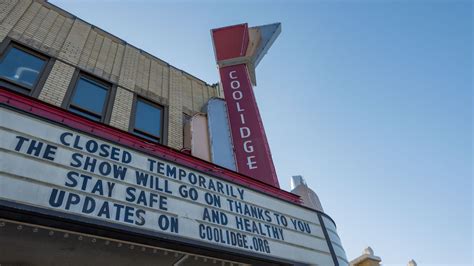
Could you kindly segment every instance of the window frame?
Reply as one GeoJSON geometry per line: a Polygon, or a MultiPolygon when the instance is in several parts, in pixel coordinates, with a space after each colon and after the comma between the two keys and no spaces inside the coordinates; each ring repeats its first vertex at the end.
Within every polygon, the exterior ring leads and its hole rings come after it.
{"type": "Polygon", "coordinates": [[[109,123],[114,99],[115,99],[116,85],[101,79],[87,72],[77,69],[74,73],[70,83],[64,100],[62,106],[65,109],[73,113],[90,120],[96,122],[109,123]],[[100,114],[86,109],[82,107],[72,103],[74,97],[77,91],[77,86],[79,81],[82,77],[107,89],[107,93],[105,99],[104,105],[100,114]],[[90,116],[95,116],[101,118],[99,120],[95,120],[85,115],[83,115],[77,112],[71,111],[71,105],[73,110],[74,109],[84,113],[90,116]]]}
{"type": "Polygon", "coordinates": [[[45,61],[45,64],[40,71],[33,87],[28,87],[18,82],[4,78],[0,76],[0,85],[11,90],[27,95],[34,97],[38,97],[50,73],[55,61],[55,58],[49,56],[32,48],[11,39],[7,37],[0,46],[0,63],[2,62],[11,50],[13,47],[21,51],[41,59],[45,61]]]}
{"type": "Polygon", "coordinates": [[[167,108],[163,105],[148,99],[134,94],[129,126],[129,132],[135,136],[136,136],[147,141],[151,141],[151,142],[165,145],[167,140],[167,133],[166,135],[167,129],[167,108]],[[161,119],[160,132],[160,136],[158,137],[148,132],[135,128],[137,109],[138,101],[142,101],[148,104],[161,110],[161,114],[160,121],[161,119]],[[149,139],[158,139],[158,141],[153,141],[149,139]],[[148,138],[141,136],[143,135],[147,136],[148,138]]]}

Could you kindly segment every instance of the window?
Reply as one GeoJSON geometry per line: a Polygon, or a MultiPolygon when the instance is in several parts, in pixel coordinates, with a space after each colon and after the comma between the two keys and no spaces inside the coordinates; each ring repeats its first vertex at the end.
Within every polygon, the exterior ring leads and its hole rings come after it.
{"type": "Polygon", "coordinates": [[[141,137],[149,140],[155,142],[162,143],[163,113],[163,108],[158,105],[140,98],[137,98],[135,103],[133,120],[131,124],[133,133],[141,137]]]}
{"type": "Polygon", "coordinates": [[[107,104],[111,88],[110,85],[87,76],[79,74],[68,105],[67,108],[71,111],[93,120],[98,121],[104,121],[106,109],[107,104]]]}
{"type": "Polygon", "coordinates": [[[0,58],[0,78],[4,86],[30,95],[37,86],[46,66],[48,62],[48,58],[35,52],[27,50],[27,49],[15,44],[10,44],[0,58]]]}

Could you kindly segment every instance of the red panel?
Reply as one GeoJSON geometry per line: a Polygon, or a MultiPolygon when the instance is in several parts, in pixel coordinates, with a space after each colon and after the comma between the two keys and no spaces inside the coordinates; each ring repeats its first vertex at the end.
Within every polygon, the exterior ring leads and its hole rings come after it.
{"type": "Polygon", "coordinates": [[[96,136],[146,153],[203,172],[241,185],[287,201],[300,204],[301,202],[299,196],[266,184],[260,181],[240,174],[205,161],[199,159],[163,145],[146,142],[132,134],[106,125],[89,120],[60,108],[40,101],[36,99],[9,91],[0,87],[0,103],[8,105],[13,107],[47,119],[96,136]]]}
{"type": "Polygon", "coordinates": [[[272,186],[279,187],[279,183],[276,174],[272,159],[270,150],[253,91],[250,81],[248,72],[245,64],[236,65],[220,68],[220,75],[228,110],[237,165],[238,172],[262,181],[272,186]]]}
{"type": "Polygon", "coordinates": [[[249,40],[248,30],[248,26],[245,22],[245,24],[241,24],[212,30],[212,35],[214,43],[214,47],[217,61],[219,61],[244,56],[246,52],[249,40]]]}

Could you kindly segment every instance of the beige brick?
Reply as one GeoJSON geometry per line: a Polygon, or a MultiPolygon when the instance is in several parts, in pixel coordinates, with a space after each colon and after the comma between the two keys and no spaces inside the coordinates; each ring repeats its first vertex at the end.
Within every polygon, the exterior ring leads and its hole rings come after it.
{"type": "Polygon", "coordinates": [[[151,60],[150,63],[150,69],[149,86],[149,90],[154,93],[162,97],[162,91],[163,67],[155,60],[151,60]]]}
{"type": "Polygon", "coordinates": [[[129,45],[126,45],[122,63],[119,80],[119,85],[129,89],[134,90],[135,86],[138,61],[138,59],[140,54],[139,50],[129,45]]]}
{"type": "Polygon", "coordinates": [[[33,2],[28,8],[16,25],[14,27],[12,32],[17,33],[18,37],[20,37],[31,23],[32,20],[34,19],[41,8],[41,4],[37,2],[33,2]]]}
{"type": "Polygon", "coordinates": [[[4,17],[0,24],[0,41],[3,41],[4,39],[10,32],[18,22],[27,10],[31,3],[31,0],[24,0],[20,1],[5,1],[4,3],[5,11],[12,7],[7,14],[7,12],[3,13],[4,17]],[[14,7],[11,6],[14,4],[14,7]]]}
{"type": "Polygon", "coordinates": [[[204,85],[201,85],[201,89],[203,94],[203,98],[206,103],[209,98],[210,98],[208,86],[204,85]]]}
{"type": "Polygon", "coordinates": [[[109,76],[112,74],[112,70],[114,63],[115,56],[117,51],[118,44],[115,42],[111,42],[106,56],[105,57],[104,67],[103,69],[105,73],[109,76]]]}
{"type": "Polygon", "coordinates": [[[39,99],[52,104],[59,106],[61,106],[65,95],[69,85],[72,79],[73,74],[75,70],[74,67],[60,61],[56,61],[49,75],[41,92],[40,91],[39,99]]]}
{"type": "Polygon", "coordinates": [[[72,27],[63,45],[59,54],[59,58],[71,63],[72,64],[77,65],[83,48],[87,39],[91,26],[80,20],[76,19],[74,22],[72,27]]]}
{"type": "Polygon", "coordinates": [[[32,38],[36,40],[42,44],[44,44],[45,41],[48,34],[52,29],[54,23],[59,14],[53,10],[48,10],[48,12],[42,21],[39,27],[32,38]]]}
{"type": "Polygon", "coordinates": [[[163,75],[162,86],[162,97],[166,99],[169,99],[169,94],[170,86],[169,82],[170,76],[170,67],[168,66],[164,67],[163,68],[163,75]]]}
{"type": "Polygon", "coordinates": [[[94,71],[94,69],[95,69],[102,44],[104,40],[104,36],[102,36],[99,34],[97,34],[94,44],[92,47],[88,61],[87,65],[87,69],[94,71]]]}
{"type": "Polygon", "coordinates": [[[202,84],[201,83],[196,81],[192,81],[191,84],[193,99],[192,97],[193,103],[193,110],[196,112],[200,112],[204,103],[203,92],[202,84]]]}
{"type": "Polygon", "coordinates": [[[150,90],[149,85],[151,63],[151,59],[149,57],[145,57],[143,64],[142,86],[147,90],[150,90]]]}
{"type": "Polygon", "coordinates": [[[96,31],[92,30],[91,30],[89,34],[81,54],[78,64],[79,66],[87,69],[90,56],[92,52],[92,49],[94,45],[97,35],[96,31]]]}
{"type": "Polygon", "coordinates": [[[147,76],[145,72],[145,65],[147,60],[145,56],[142,54],[140,54],[138,58],[137,72],[136,73],[135,86],[146,90],[145,84],[144,80],[147,76]]]}
{"type": "Polygon", "coordinates": [[[124,53],[125,47],[123,44],[117,44],[117,49],[114,60],[112,70],[111,81],[116,82],[118,82],[121,68],[123,60],[124,53]]]}
{"type": "Polygon", "coordinates": [[[17,4],[18,0],[2,0],[4,1],[0,1],[0,21],[1,21],[7,17],[7,16],[14,7],[17,4]]]}
{"type": "Polygon", "coordinates": [[[183,98],[182,91],[182,82],[183,74],[178,70],[170,67],[170,90],[169,88],[170,96],[169,116],[168,133],[168,146],[178,149],[181,149],[183,146],[183,138],[182,105],[183,98]]]}
{"type": "Polygon", "coordinates": [[[55,37],[52,45],[50,49],[54,51],[54,55],[58,56],[61,48],[62,48],[70,31],[74,21],[73,19],[64,17],[60,17],[59,19],[58,17],[58,23],[60,23],[60,29],[56,36],[55,37]]]}
{"type": "Polygon", "coordinates": [[[189,79],[185,76],[181,74],[181,81],[180,85],[183,91],[182,98],[183,96],[183,106],[189,109],[190,110],[194,110],[192,101],[193,97],[193,93],[191,84],[191,80],[189,79]]]}
{"type": "Polygon", "coordinates": [[[97,69],[104,71],[108,53],[111,47],[112,40],[108,38],[104,38],[98,55],[97,60],[95,67],[97,69]]]}
{"type": "Polygon", "coordinates": [[[139,56],[139,59],[137,69],[137,73],[135,86],[146,91],[150,89],[149,87],[150,71],[151,58],[147,55],[143,53],[139,56]]]}
{"type": "MultiPolygon", "coordinates": [[[[49,11],[49,9],[45,7],[40,7],[39,11],[36,13],[34,18],[30,23],[24,32],[22,36],[22,39],[29,40],[34,39],[35,36],[41,25],[41,24],[45,19],[49,11]]],[[[40,43],[44,40],[40,40],[36,39],[34,40],[40,43]]]]}
{"type": "Polygon", "coordinates": [[[61,16],[55,12],[57,14],[56,15],[50,27],[46,33],[46,36],[44,40],[43,45],[51,49],[58,34],[65,19],[63,16],[61,16]]]}
{"type": "Polygon", "coordinates": [[[125,131],[128,131],[133,101],[133,93],[121,87],[117,87],[116,97],[115,98],[110,121],[110,125],[117,128],[121,129],[125,131]]]}

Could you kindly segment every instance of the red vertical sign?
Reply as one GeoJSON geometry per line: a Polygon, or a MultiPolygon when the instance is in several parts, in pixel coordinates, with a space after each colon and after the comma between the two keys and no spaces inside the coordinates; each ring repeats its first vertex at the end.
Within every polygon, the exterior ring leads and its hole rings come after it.
{"type": "Polygon", "coordinates": [[[265,133],[253,91],[246,65],[243,64],[220,68],[220,75],[228,111],[237,164],[238,173],[239,172],[257,179],[274,186],[279,187],[279,185],[265,133]]]}
{"type": "Polygon", "coordinates": [[[247,51],[249,43],[249,31],[247,23],[212,30],[212,34],[216,56],[216,60],[220,66],[220,75],[228,111],[237,166],[237,171],[241,173],[276,187],[280,187],[271,156],[270,150],[253,91],[252,85],[246,63],[248,58],[247,51]],[[222,62],[226,62],[225,66],[221,65],[222,62]]]}

